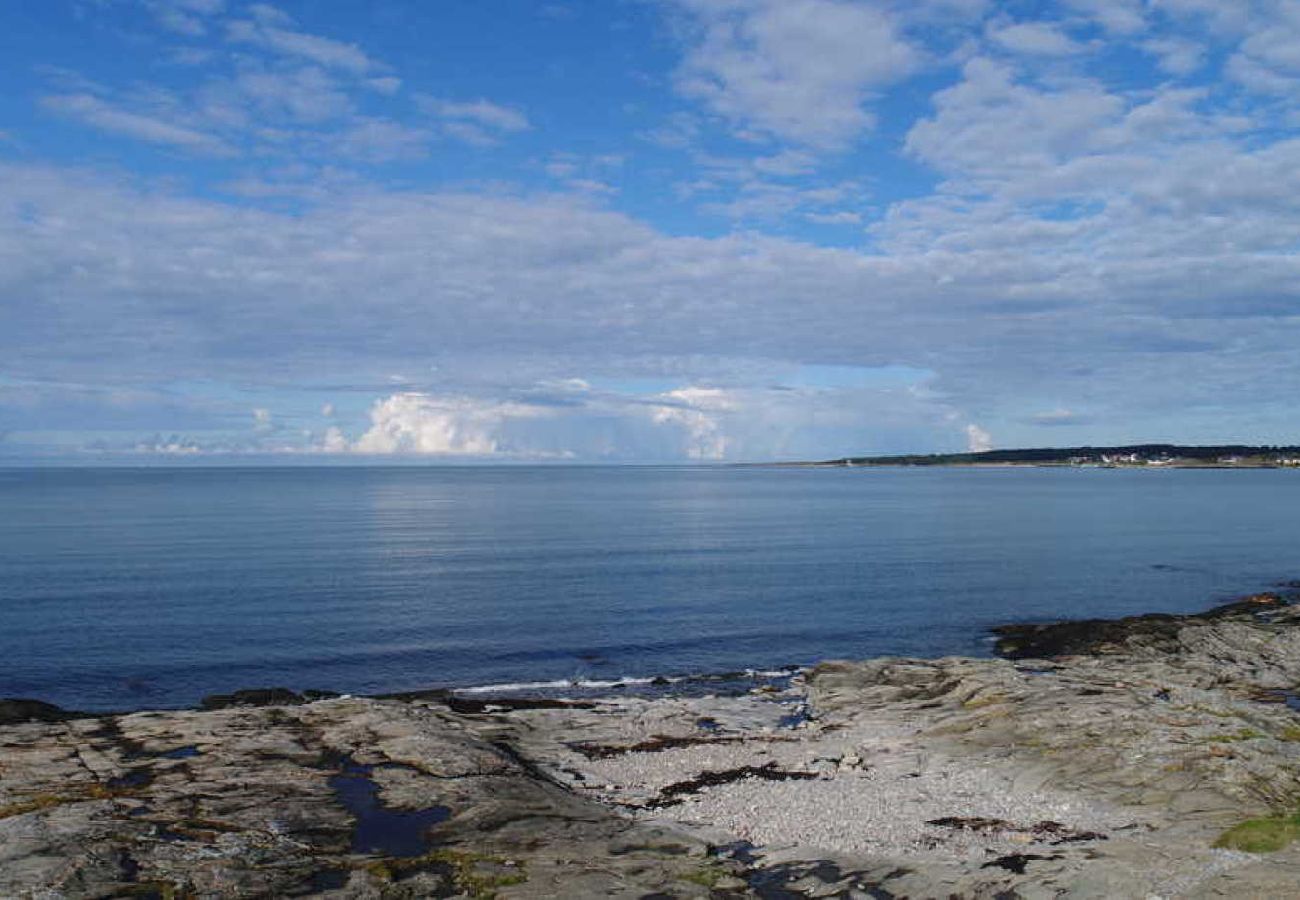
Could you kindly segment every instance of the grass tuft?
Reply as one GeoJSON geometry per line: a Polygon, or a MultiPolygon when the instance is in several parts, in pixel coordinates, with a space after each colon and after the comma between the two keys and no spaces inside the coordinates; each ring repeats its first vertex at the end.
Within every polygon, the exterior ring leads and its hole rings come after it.
{"type": "Polygon", "coordinates": [[[501,888],[524,883],[528,878],[521,869],[501,871],[506,864],[504,859],[485,854],[439,849],[418,857],[375,860],[364,867],[369,873],[383,881],[395,881],[419,871],[441,869],[451,875],[457,889],[474,900],[493,900],[501,888]]]}
{"type": "Polygon", "coordinates": [[[1205,738],[1209,743],[1231,743],[1259,739],[1265,737],[1263,733],[1252,728],[1243,728],[1238,731],[1228,734],[1218,734],[1205,738]]]}
{"type": "Polygon", "coordinates": [[[1224,832],[1215,842],[1214,847],[1254,853],[1267,853],[1282,850],[1300,837],[1300,814],[1295,815],[1274,817],[1247,820],[1224,832]]]}

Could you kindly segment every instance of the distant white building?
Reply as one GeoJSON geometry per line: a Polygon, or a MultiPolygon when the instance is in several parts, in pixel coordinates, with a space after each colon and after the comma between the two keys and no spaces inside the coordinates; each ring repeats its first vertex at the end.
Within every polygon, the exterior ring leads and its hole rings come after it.
{"type": "Polygon", "coordinates": [[[1101,462],[1106,465],[1136,464],[1142,461],[1137,453],[1131,453],[1127,454],[1103,454],[1101,458],[1101,462]]]}

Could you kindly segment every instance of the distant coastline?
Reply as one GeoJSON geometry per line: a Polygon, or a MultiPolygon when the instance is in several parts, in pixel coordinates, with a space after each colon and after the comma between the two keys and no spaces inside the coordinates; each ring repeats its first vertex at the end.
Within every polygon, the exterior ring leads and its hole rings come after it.
{"type": "Polygon", "coordinates": [[[1116,468],[1206,468],[1225,469],[1254,468],[1300,468],[1300,446],[1242,445],[1191,446],[1171,444],[1139,444],[1126,446],[1010,449],[950,454],[919,454],[845,457],[831,460],[787,463],[783,464],[806,467],[862,467],[885,466],[1005,467],[1010,466],[1116,468]]]}

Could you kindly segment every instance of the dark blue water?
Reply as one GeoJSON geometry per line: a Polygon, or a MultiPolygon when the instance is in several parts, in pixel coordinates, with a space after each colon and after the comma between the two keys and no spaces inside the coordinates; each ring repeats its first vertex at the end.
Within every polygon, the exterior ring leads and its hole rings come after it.
{"type": "Polygon", "coordinates": [[[367,692],[488,683],[709,671],[805,663],[828,657],[988,652],[984,628],[1003,621],[1191,610],[1300,575],[1300,472],[1002,469],[499,468],[44,469],[0,471],[0,696],[28,696],[82,709],[189,705],[205,694],[266,685],[367,692]]]}

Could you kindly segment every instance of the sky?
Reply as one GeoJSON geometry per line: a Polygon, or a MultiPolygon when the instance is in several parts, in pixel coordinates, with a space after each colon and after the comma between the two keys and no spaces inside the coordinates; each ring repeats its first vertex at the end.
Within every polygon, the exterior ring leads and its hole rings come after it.
{"type": "Polygon", "coordinates": [[[48,0],[0,6],[0,461],[174,460],[715,462],[1151,441],[1300,444],[1300,0],[536,0],[394,0],[252,3],[235,0],[48,0]]]}

